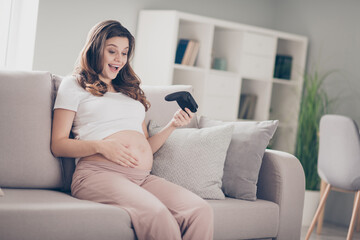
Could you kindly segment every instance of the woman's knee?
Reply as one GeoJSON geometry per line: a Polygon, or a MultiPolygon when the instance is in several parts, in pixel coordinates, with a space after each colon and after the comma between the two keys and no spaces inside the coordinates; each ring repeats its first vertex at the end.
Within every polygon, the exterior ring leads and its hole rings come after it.
{"type": "Polygon", "coordinates": [[[170,212],[167,207],[160,202],[158,203],[154,203],[153,201],[153,203],[148,205],[143,209],[144,213],[144,215],[148,216],[153,219],[151,221],[161,220],[161,219],[169,221],[168,220],[174,217],[172,215],[170,212]]]}
{"type": "Polygon", "coordinates": [[[214,217],[213,210],[213,209],[209,203],[203,199],[200,198],[195,201],[193,201],[191,205],[188,205],[188,208],[184,209],[177,213],[176,217],[177,216],[178,220],[183,221],[186,223],[188,223],[192,222],[196,220],[207,221],[213,222],[214,217]]]}
{"type": "MultiPolygon", "coordinates": [[[[173,234],[174,234],[180,238],[180,231],[179,226],[176,220],[166,206],[160,204],[156,206],[152,206],[148,208],[143,219],[144,220],[148,223],[155,232],[159,231],[159,233],[164,234],[170,234],[169,236],[173,234]]],[[[170,239],[179,239],[176,237],[170,237],[172,238],[167,238],[170,239]]]]}
{"type": "Polygon", "coordinates": [[[202,201],[199,201],[196,206],[195,214],[199,217],[213,221],[214,216],[213,215],[213,209],[210,204],[206,201],[202,199],[202,201]]]}
{"type": "Polygon", "coordinates": [[[148,206],[148,212],[152,213],[154,215],[167,215],[169,211],[166,206],[162,204],[158,204],[154,205],[153,204],[148,206]]]}

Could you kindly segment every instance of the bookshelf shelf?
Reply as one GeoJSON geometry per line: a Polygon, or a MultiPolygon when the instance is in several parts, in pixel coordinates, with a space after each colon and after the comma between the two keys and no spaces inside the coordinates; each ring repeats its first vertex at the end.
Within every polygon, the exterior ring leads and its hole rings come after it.
{"type": "Polygon", "coordinates": [[[219,75],[232,77],[236,78],[240,78],[240,74],[236,72],[227,71],[212,69],[210,69],[209,72],[211,74],[215,74],[219,75]]]}
{"type": "Polygon", "coordinates": [[[296,86],[300,84],[302,82],[295,80],[287,80],[275,78],[273,79],[273,83],[278,84],[282,84],[292,86],[296,86]]]}
{"type": "Polygon", "coordinates": [[[271,79],[265,79],[255,78],[243,77],[244,80],[252,81],[255,82],[267,84],[265,83],[271,83],[271,79]]]}
{"type": "Polygon", "coordinates": [[[256,103],[252,104],[251,120],[259,121],[271,119],[278,119],[280,123],[279,129],[272,141],[273,148],[293,153],[295,145],[296,130],[300,103],[307,48],[307,38],[298,35],[232,22],[175,11],[163,10],[141,10],[139,16],[136,39],[138,44],[135,51],[134,66],[135,71],[146,85],[157,85],[188,84],[193,86],[195,98],[199,105],[198,114],[225,121],[249,121],[249,119],[241,119],[241,108],[244,104],[245,95],[254,97],[256,103]],[[179,44],[182,39],[195,41],[199,43],[198,53],[192,65],[175,64],[176,54],[179,44]],[[289,59],[286,68],[279,72],[279,66],[276,62],[277,56],[289,59]],[[157,57],[155,62],[150,46],[157,49],[157,57]]]}
{"type": "Polygon", "coordinates": [[[206,71],[205,68],[203,68],[195,66],[190,66],[178,64],[174,64],[174,68],[177,69],[181,70],[194,71],[201,71],[199,72],[203,71],[202,72],[206,71]]]}

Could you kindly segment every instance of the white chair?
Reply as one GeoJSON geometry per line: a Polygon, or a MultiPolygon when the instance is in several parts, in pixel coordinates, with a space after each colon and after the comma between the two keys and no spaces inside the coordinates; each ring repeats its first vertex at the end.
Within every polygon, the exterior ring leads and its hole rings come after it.
{"type": "Polygon", "coordinates": [[[352,237],[358,212],[360,201],[360,139],[358,127],[354,121],[348,117],[337,115],[326,115],[321,118],[320,125],[319,151],[318,160],[318,173],[325,187],[324,193],[323,193],[317,210],[307,233],[305,240],[308,240],[325,205],[330,190],[337,190],[349,192],[355,192],[355,198],[351,220],[347,236],[347,240],[353,239],[352,237]]]}

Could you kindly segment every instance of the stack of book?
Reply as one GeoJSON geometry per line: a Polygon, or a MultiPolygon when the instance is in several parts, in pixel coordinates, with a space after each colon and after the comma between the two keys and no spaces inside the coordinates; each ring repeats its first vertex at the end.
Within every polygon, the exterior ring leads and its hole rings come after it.
{"type": "Polygon", "coordinates": [[[238,116],[239,119],[254,119],[255,112],[257,100],[257,96],[254,94],[241,94],[240,98],[240,102],[238,116]]]}
{"type": "Polygon", "coordinates": [[[178,64],[193,66],[195,65],[195,63],[199,50],[200,45],[198,41],[194,40],[186,39],[180,39],[177,48],[175,60],[175,63],[178,64]]]}
{"type": "Polygon", "coordinates": [[[291,76],[292,61],[292,57],[291,56],[283,55],[276,55],[275,67],[274,74],[274,78],[285,79],[290,80],[291,76]]]}

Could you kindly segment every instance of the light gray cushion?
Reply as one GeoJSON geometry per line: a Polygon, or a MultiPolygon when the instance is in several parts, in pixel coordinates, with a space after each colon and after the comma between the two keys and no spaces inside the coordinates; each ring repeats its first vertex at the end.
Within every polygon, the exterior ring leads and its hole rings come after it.
{"type": "MultiPolygon", "coordinates": [[[[190,128],[176,129],[170,136],[165,143],[154,155],[154,162],[152,170],[152,174],[159,176],[184,187],[204,198],[209,199],[224,199],[225,197],[221,190],[223,170],[226,153],[230,142],[233,129],[233,125],[225,125],[203,129],[190,128]]],[[[149,129],[150,136],[156,134],[161,128],[150,122],[149,129]]]]}
{"type": "Polygon", "coordinates": [[[57,191],[33,189],[3,189],[5,193],[4,197],[0,198],[0,239],[5,240],[33,239],[62,240],[103,240],[136,239],[132,226],[130,217],[126,211],[120,207],[83,200],[77,199],[67,194],[57,191]]]}
{"type": "MultiPolygon", "coordinates": [[[[252,201],[256,200],[257,183],[263,155],[269,142],[276,130],[278,124],[278,120],[269,120],[271,121],[253,122],[233,122],[234,130],[225,161],[222,189],[226,196],[252,201]]],[[[199,122],[199,127],[203,129],[204,128],[228,124],[224,122],[212,120],[202,116],[199,122]]]]}
{"type": "Polygon", "coordinates": [[[0,82],[1,86],[0,91],[1,98],[0,105],[0,117],[1,121],[0,132],[0,187],[27,188],[62,188],[62,178],[60,161],[53,156],[50,150],[52,103],[52,90],[53,88],[50,73],[42,72],[0,71],[0,82]]]}
{"type": "MultiPolygon", "coordinates": [[[[25,235],[27,239],[53,239],[57,240],[74,239],[80,240],[84,239],[88,240],[99,239],[135,239],[130,217],[124,209],[118,207],[74,198],[67,194],[55,191],[43,190],[4,189],[6,197],[0,198],[0,239],[14,240],[23,239],[25,235]]],[[[222,200],[207,200],[214,210],[214,240],[259,238],[270,237],[276,237],[277,230],[279,225],[279,206],[271,201],[259,200],[252,202],[229,198],[222,200]]]]}
{"type": "MultiPolygon", "coordinates": [[[[231,198],[227,198],[224,200],[206,200],[212,206],[214,213],[214,240],[237,239],[261,239],[275,237],[277,236],[279,225],[279,205],[270,201],[267,201],[259,199],[255,201],[248,201],[231,198]]],[[[294,238],[284,238],[287,239],[296,239],[294,238]]]]}

